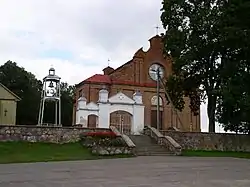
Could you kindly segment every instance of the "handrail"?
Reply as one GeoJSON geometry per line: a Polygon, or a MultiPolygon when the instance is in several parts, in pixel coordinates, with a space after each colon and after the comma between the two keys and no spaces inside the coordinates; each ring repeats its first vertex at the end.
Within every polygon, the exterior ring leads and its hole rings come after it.
{"type": "Polygon", "coordinates": [[[150,126],[146,126],[145,129],[146,132],[145,133],[156,140],[157,144],[163,145],[171,152],[175,154],[173,155],[181,155],[182,149],[182,148],[173,138],[169,136],[165,136],[156,129],[155,128],[150,126]]]}
{"type": "Polygon", "coordinates": [[[110,126],[110,130],[116,134],[116,136],[121,137],[124,141],[128,147],[133,148],[137,147],[136,146],[133,142],[127,135],[123,134],[120,133],[118,129],[114,126],[110,126]]]}

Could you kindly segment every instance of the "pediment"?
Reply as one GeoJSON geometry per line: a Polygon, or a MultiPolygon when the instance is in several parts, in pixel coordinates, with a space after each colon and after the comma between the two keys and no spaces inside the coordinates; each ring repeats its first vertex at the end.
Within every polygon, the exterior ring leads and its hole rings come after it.
{"type": "Polygon", "coordinates": [[[16,95],[12,92],[6,87],[2,84],[0,82],[0,99],[3,100],[7,100],[20,101],[21,99],[16,95]]]}
{"type": "Polygon", "coordinates": [[[109,98],[109,102],[111,103],[118,104],[134,104],[135,102],[135,101],[123,93],[121,92],[118,93],[113,96],[109,98]]]}
{"type": "Polygon", "coordinates": [[[93,102],[91,102],[87,104],[86,108],[89,110],[99,110],[99,109],[98,105],[93,102]]]}

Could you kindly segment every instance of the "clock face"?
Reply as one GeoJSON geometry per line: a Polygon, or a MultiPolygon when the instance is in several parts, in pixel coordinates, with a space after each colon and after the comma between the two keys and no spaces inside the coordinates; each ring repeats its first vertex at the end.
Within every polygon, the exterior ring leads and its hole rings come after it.
{"type": "Polygon", "coordinates": [[[56,90],[54,89],[47,89],[46,94],[47,97],[52,97],[56,94],[56,90]]]}
{"type": "Polygon", "coordinates": [[[155,63],[156,64],[152,64],[149,69],[149,74],[152,80],[157,81],[158,77],[157,75],[157,71],[159,71],[159,77],[162,78],[163,78],[164,74],[164,70],[163,66],[160,65],[155,63]]]}

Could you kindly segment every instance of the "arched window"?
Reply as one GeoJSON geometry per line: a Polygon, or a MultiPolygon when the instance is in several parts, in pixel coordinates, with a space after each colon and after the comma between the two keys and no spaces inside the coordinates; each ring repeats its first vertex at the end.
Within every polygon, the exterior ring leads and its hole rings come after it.
{"type": "MultiPolygon", "coordinates": [[[[156,94],[155,97],[154,95],[151,99],[151,105],[157,105],[157,101],[158,103],[157,98],[158,98],[156,94]]],[[[163,105],[163,101],[161,97],[159,95],[159,105],[162,106],[163,105]]]]}

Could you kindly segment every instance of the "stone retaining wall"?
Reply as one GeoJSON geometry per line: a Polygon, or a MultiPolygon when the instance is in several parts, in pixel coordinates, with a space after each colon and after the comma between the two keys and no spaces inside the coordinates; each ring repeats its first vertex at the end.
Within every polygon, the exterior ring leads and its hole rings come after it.
{"type": "Polygon", "coordinates": [[[182,149],[191,150],[210,150],[229,151],[239,151],[250,152],[250,135],[240,135],[224,133],[213,133],[191,132],[181,132],[165,131],[161,131],[162,134],[166,136],[170,136],[171,137],[182,146],[182,149]]]}
{"type": "Polygon", "coordinates": [[[74,142],[79,141],[80,135],[80,134],[84,132],[102,131],[110,131],[110,129],[99,129],[101,128],[95,129],[83,128],[75,127],[77,128],[71,127],[52,127],[30,126],[6,126],[0,125],[0,141],[21,141],[38,142],[42,142],[61,143],[74,142]]]}
{"type": "Polygon", "coordinates": [[[103,155],[133,155],[134,153],[133,154],[133,149],[128,147],[111,147],[97,146],[93,146],[91,150],[92,154],[103,155]]]}

